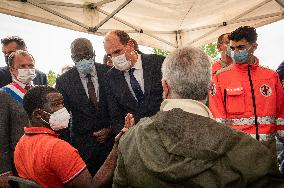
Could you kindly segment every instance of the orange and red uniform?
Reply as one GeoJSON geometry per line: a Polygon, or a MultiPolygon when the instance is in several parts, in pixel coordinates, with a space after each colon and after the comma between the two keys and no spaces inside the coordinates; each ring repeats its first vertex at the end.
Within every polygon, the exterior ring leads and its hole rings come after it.
{"type": "Polygon", "coordinates": [[[213,75],[217,73],[216,72],[222,68],[223,68],[221,64],[221,60],[219,60],[215,62],[212,64],[212,73],[213,75]]]}
{"type": "Polygon", "coordinates": [[[223,68],[228,66],[231,64],[227,64],[220,59],[219,60],[213,63],[212,66],[212,75],[215,75],[217,72],[218,71],[223,68]]]}
{"type": "Polygon", "coordinates": [[[234,63],[228,67],[224,68],[217,72],[213,79],[213,83],[211,87],[209,98],[209,107],[214,117],[218,121],[230,126],[235,129],[240,130],[256,138],[257,126],[260,140],[265,141],[274,140],[277,132],[283,137],[284,123],[284,93],[277,73],[269,69],[259,66],[259,62],[257,58],[255,58],[255,64],[251,65],[245,64],[238,64],[234,63]]]}

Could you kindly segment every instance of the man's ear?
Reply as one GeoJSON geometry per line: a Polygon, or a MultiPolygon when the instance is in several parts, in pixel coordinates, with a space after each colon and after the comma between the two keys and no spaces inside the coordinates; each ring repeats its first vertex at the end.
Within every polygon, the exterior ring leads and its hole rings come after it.
{"type": "Polygon", "coordinates": [[[32,114],[32,117],[37,118],[37,119],[42,117],[42,110],[38,108],[39,109],[34,110],[32,114]]]}
{"type": "Polygon", "coordinates": [[[217,46],[216,46],[219,53],[221,50],[221,44],[217,44],[217,46]]]}
{"type": "Polygon", "coordinates": [[[169,90],[168,85],[166,81],[167,80],[162,80],[163,95],[163,99],[167,99],[169,94],[169,90]]]}
{"type": "Polygon", "coordinates": [[[134,43],[132,39],[131,38],[128,42],[128,45],[132,48],[134,48],[134,43]]]}
{"type": "Polygon", "coordinates": [[[253,43],[254,51],[257,49],[258,45],[257,43],[253,43]]]}

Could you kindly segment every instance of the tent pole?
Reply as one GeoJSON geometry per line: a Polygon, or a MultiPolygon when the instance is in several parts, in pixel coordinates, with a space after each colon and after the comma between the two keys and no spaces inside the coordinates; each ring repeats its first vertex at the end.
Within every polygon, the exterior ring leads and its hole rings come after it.
{"type": "Polygon", "coordinates": [[[280,0],[275,0],[275,2],[283,8],[284,8],[284,3],[280,0]]]}
{"type": "Polygon", "coordinates": [[[115,10],[110,14],[103,20],[94,27],[93,28],[89,28],[89,31],[94,32],[96,32],[98,29],[99,28],[109,20],[116,14],[131,2],[133,0],[127,0],[122,4],[115,10]]]}
{"type": "MultiPolygon", "coordinates": [[[[228,23],[232,24],[236,22],[233,22],[244,16],[261,7],[269,2],[273,1],[271,0],[266,0],[262,2],[263,3],[257,4],[257,5],[242,13],[238,15],[232,19],[228,21],[228,23]]],[[[208,32],[197,38],[188,44],[190,44],[190,45],[196,42],[213,33],[220,29],[224,25],[220,25],[218,26],[214,29],[208,32]]],[[[227,25],[227,21],[226,24],[227,25]]]]}
{"type": "Polygon", "coordinates": [[[44,10],[61,18],[71,22],[72,23],[73,23],[82,27],[86,29],[88,29],[90,28],[86,25],[71,18],[60,13],[45,6],[41,5],[37,3],[32,0],[27,0],[27,2],[35,6],[44,10]]]}
{"type": "MultiPolygon", "coordinates": [[[[154,35],[149,32],[146,32],[142,29],[138,28],[138,27],[131,24],[115,16],[112,18],[119,22],[135,30],[136,32],[145,34],[146,35],[157,40],[166,44],[175,48],[177,48],[177,45],[171,43],[161,38],[154,35]]],[[[110,14],[105,11],[99,8],[96,8],[97,11],[103,14],[108,15],[110,14]]],[[[167,31],[166,34],[168,33],[167,31]]]]}

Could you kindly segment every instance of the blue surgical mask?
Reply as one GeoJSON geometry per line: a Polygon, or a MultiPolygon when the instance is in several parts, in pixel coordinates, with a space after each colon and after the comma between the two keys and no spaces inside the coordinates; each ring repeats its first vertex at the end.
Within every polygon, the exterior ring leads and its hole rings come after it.
{"type": "Polygon", "coordinates": [[[86,60],[88,59],[84,59],[77,62],[76,63],[75,65],[78,71],[83,74],[88,74],[92,73],[94,64],[94,59],[90,58],[91,59],[86,60]]]}
{"type": "Polygon", "coordinates": [[[247,49],[242,49],[244,50],[235,51],[231,51],[231,56],[237,64],[243,64],[247,63],[249,57],[249,53],[247,49]]]}

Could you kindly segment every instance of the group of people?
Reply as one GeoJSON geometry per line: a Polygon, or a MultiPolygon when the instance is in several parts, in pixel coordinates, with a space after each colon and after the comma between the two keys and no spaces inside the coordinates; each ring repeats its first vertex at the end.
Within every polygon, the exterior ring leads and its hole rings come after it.
{"type": "Polygon", "coordinates": [[[253,54],[257,47],[257,33],[253,27],[245,26],[218,37],[217,47],[221,55],[220,60],[213,64],[207,55],[200,49],[193,47],[186,47],[175,50],[166,57],[153,54],[144,54],[139,51],[137,43],[124,31],[116,30],[106,34],[104,41],[105,54],[104,64],[96,63],[92,44],[88,39],[78,38],[73,41],[70,48],[74,66],[57,78],[55,88],[46,86],[46,76],[35,69],[36,65],[32,55],[28,51],[23,40],[18,37],[9,37],[1,40],[7,66],[0,70],[0,112],[0,187],[7,186],[7,176],[14,175],[33,181],[44,187],[185,187],[284,187],[284,183],[277,164],[275,144],[276,139],[282,143],[284,134],[284,121],[283,90],[277,73],[259,65],[259,61],[253,54]],[[205,104],[209,99],[209,109],[205,104]]]}

